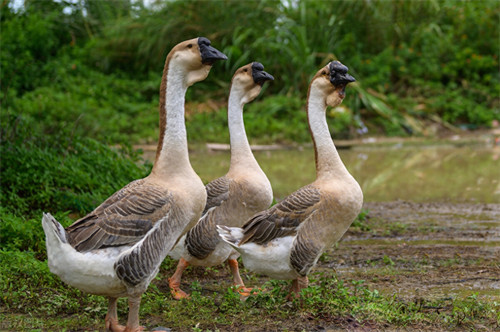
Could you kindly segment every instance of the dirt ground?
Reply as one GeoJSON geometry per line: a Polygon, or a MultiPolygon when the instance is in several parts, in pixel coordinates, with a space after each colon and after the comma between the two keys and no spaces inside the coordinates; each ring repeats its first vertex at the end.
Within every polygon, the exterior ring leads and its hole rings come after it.
{"type": "Polygon", "coordinates": [[[369,203],[364,205],[369,211],[368,225],[373,228],[369,231],[350,231],[345,235],[337,249],[330,251],[332,265],[343,278],[352,278],[363,279],[373,288],[405,298],[446,298],[476,294],[481,298],[500,301],[500,204],[453,204],[433,203],[425,204],[397,201],[388,203],[369,203]]]}
{"type": "MultiPolygon", "coordinates": [[[[489,301],[500,301],[500,204],[487,204],[413,203],[401,201],[385,203],[366,203],[364,207],[369,211],[367,219],[362,227],[352,227],[344,236],[339,244],[325,253],[316,266],[315,271],[335,269],[339,279],[347,283],[353,280],[364,280],[364,285],[383,294],[394,296],[407,301],[424,303],[430,300],[450,300],[476,294],[479,299],[489,301]]],[[[403,329],[368,321],[361,324],[349,317],[327,317],[319,322],[302,317],[295,320],[283,323],[282,328],[291,331],[435,331],[441,330],[426,326],[407,326],[403,329]]],[[[202,286],[202,293],[209,294],[220,289],[221,284],[229,284],[230,276],[226,268],[209,271],[195,267],[185,275],[183,288],[189,291],[189,284],[193,278],[197,278],[202,286]]],[[[247,326],[232,326],[231,331],[277,331],[275,325],[267,329],[264,323],[257,329],[247,326]]],[[[267,280],[264,276],[250,281],[250,286],[257,286],[267,280]]],[[[426,310],[439,310],[444,309],[439,307],[430,307],[426,310]]],[[[168,285],[158,285],[167,291],[168,285]]],[[[478,330],[491,330],[478,326],[478,330]]]]}

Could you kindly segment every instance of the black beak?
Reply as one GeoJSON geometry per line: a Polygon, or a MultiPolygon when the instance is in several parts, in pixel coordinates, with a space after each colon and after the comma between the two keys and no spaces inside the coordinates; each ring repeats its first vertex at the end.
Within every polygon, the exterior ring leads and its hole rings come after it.
{"type": "Polygon", "coordinates": [[[210,40],[204,37],[199,37],[198,39],[198,43],[201,55],[203,65],[204,64],[213,65],[213,63],[217,60],[226,60],[227,56],[215,48],[211,46],[211,44],[210,40]]]}
{"type": "Polygon", "coordinates": [[[274,77],[268,73],[264,71],[264,67],[261,63],[257,62],[253,62],[252,67],[252,77],[255,83],[261,85],[261,87],[264,83],[264,82],[269,80],[272,81],[274,80],[274,77]]]}
{"type": "Polygon", "coordinates": [[[332,61],[329,68],[330,70],[330,82],[334,85],[338,86],[339,85],[346,85],[348,84],[356,81],[354,77],[348,74],[347,75],[348,67],[342,64],[338,61],[332,61]]]}

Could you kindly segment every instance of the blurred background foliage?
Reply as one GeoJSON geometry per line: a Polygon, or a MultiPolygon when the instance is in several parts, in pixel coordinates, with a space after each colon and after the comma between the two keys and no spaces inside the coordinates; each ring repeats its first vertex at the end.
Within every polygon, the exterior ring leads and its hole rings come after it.
{"type": "Polygon", "coordinates": [[[129,0],[103,1],[77,0],[38,1],[5,1],[1,3],[0,137],[2,182],[0,214],[10,213],[28,219],[38,215],[44,209],[84,214],[125,183],[147,174],[150,167],[130,147],[137,143],[156,143],[158,132],[158,93],[163,64],[168,51],[180,41],[203,35],[229,56],[227,61],[215,64],[207,80],[188,90],[186,119],[190,142],[228,142],[226,102],[230,79],[237,68],[252,61],[261,61],[276,80],[265,87],[260,97],[246,107],[245,123],[251,143],[310,143],[304,107],[309,80],[319,68],[336,58],[348,66],[358,82],[349,86],[346,99],[341,107],[327,112],[329,126],[334,137],[351,138],[367,133],[371,135],[433,135],[442,128],[487,128],[500,118],[499,29],[500,6],[497,1],[363,1],[308,1],[294,0],[272,1],[155,1],[146,3],[129,0]],[[121,151],[108,146],[122,146],[121,151]]]}
{"type": "Polygon", "coordinates": [[[7,0],[1,4],[1,88],[2,118],[13,115],[32,118],[34,135],[58,133],[71,126],[78,136],[88,136],[106,143],[155,143],[157,136],[157,109],[159,83],[166,54],[179,41],[204,35],[229,56],[228,62],[216,63],[208,79],[188,91],[188,132],[190,141],[209,141],[227,142],[227,135],[217,135],[226,124],[225,103],[232,73],[240,66],[252,61],[259,61],[277,78],[249,108],[248,135],[257,142],[309,142],[303,111],[309,80],[318,69],[333,59],[338,59],[348,66],[358,81],[350,87],[340,112],[328,112],[329,122],[337,137],[355,137],[367,131],[373,135],[435,135],[440,129],[458,127],[471,129],[491,126],[493,120],[500,118],[499,31],[500,6],[496,0],[474,1],[438,0],[418,1],[312,1],[291,0],[275,1],[154,1],[145,6],[143,2],[128,0],[106,1],[72,0],[15,2],[7,0]]]}
{"type": "Polygon", "coordinates": [[[276,80],[266,85],[260,97],[246,107],[245,123],[251,143],[310,143],[304,108],[309,80],[319,68],[335,58],[348,66],[358,82],[349,86],[343,106],[327,111],[329,125],[334,137],[351,138],[363,135],[436,135],[442,128],[487,128],[500,118],[499,27],[500,7],[498,1],[401,1],[313,1],[293,0],[271,1],[159,1],[147,2],[128,0],[102,1],[81,0],[13,1],[5,0],[1,3],[0,30],[0,88],[1,210],[2,220],[38,218],[41,210],[66,211],[82,216],[113,192],[132,180],[147,174],[150,167],[130,147],[137,143],[156,143],[158,132],[158,92],[165,56],[179,41],[203,35],[229,56],[227,61],[215,64],[208,78],[188,90],[186,113],[189,142],[228,142],[226,100],[232,74],[239,67],[252,61],[261,61],[276,80]],[[6,218],[6,213],[16,215],[14,219],[6,218]],[[122,146],[121,151],[108,146],[122,146]]]}

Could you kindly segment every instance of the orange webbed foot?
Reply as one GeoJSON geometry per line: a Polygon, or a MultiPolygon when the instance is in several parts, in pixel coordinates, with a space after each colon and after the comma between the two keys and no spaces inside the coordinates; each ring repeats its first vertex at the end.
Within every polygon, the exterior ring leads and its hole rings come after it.
{"type": "Polygon", "coordinates": [[[258,294],[262,290],[259,288],[248,288],[244,286],[235,286],[236,289],[235,290],[240,296],[240,300],[242,301],[246,301],[249,296],[258,294]]]}
{"type": "Polygon", "coordinates": [[[172,297],[176,300],[188,299],[190,298],[189,294],[188,294],[179,288],[177,289],[171,289],[171,293],[172,297]]]}
{"type": "Polygon", "coordinates": [[[180,288],[180,283],[173,279],[174,278],[168,278],[170,290],[172,297],[176,300],[189,299],[190,296],[180,288]]]}

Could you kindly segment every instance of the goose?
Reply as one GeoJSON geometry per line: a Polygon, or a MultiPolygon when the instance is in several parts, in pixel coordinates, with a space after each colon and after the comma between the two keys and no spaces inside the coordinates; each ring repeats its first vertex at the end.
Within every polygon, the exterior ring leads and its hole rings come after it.
{"type": "Polygon", "coordinates": [[[65,229],[48,213],[44,213],[42,223],[45,234],[49,269],[66,283],[83,291],[107,297],[109,301],[105,324],[107,331],[141,331],[145,329],[139,325],[139,308],[142,294],[157,273],[161,262],[179,239],[199,218],[206,203],[206,194],[203,183],[191,166],[189,160],[184,114],[185,94],[189,86],[206,78],[214,61],[228,58],[212,46],[207,38],[200,37],[179,43],[169,53],[166,59],[161,83],[159,111],[160,117],[160,133],[155,162],[151,172],[147,177],[133,181],[112,195],[94,210],[65,229]],[[118,297],[128,297],[129,311],[126,327],[118,324],[117,303],[118,297]]]}
{"type": "Polygon", "coordinates": [[[363,196],[360,186],[350,174],[341,160],[330,135],[325,114],[327,106],[337,107],[345,96],[345,88],[348,83],[356,81],[351,75],[347,74],[348,68],[336,60],[317,71],[310,84],[307,101],[308,122],[315,150],[316,177],[315,181],[299,189],[274,206],[253,216],[241,227],[218,226],[218,231],[222,239],[240,252],[245,267],[251,271],[269,276],[275,279],[293,280],[290,297],[298,297],[301,290],[309,285],[308,275],[322,253],[340,239],[362,208],[363,196]]]}
{"type": "Polygon", "coordinates": [[[263,64],[256,62],[252,62],[236,70],[231,82],[228,104],[228,122],[230,137],[231,158],[229,171],[225,176],[218,178],[207,184],[206,189],[208,199],[202,216],[195,226],[184,236],[169,254],[173,258],[179,260],[176,271],[169,280],[169,285],[173,298],[178,300],[189,297],[180,287],[181,277],[186,267],[190,265],[208,267],[222,264],[227,261],[233,276],[233,283],[244,296],[251,290],[246,288],[240,276],[237,259],[239,255],[231,246],[221,240],[215,225],[242,226],[244,222],[254,214],[269,207],[273,198],[271,184],[252,153],[245,131],[243,119],[243,106],[256,98],[259,94],[265,81],[275,79],[264,70],[263,64]]]}

